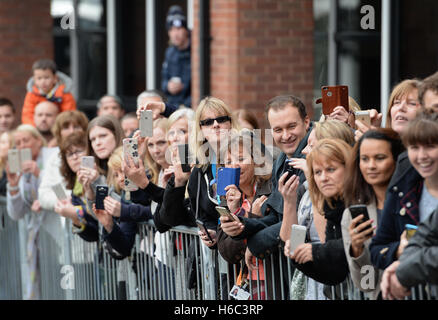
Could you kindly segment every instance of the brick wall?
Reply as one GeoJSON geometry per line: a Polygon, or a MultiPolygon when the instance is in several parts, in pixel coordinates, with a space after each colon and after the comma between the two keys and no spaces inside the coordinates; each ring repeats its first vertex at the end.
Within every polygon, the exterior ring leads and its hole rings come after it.
{"type": "MultiPolygon", "coordinates": [[[[233,108],[246,108],[256,112],[259,118],[267,125],[263,111],[267,101],[278,94],[290,93],[300,97],[306,105],[310,114],[312,114],[313,62],[313,15],[312,0],[212,0],[210,10],[211,32],[212,39],[211,46],[211,94],[222,99],[233,108]]],[[[193,89],[194,106],[199,101],[198,80],[196,59],[199,41],[194,38],[193,46],[193,89]]],[[[198,0],[195,3],[195,16],[193,38],[197,37],[198,0]]]]}
{"type": "Polygon", "coordinates": [[[52,27],[53,21],[50,14],[50,0],[35,0],[29,1],[1,0],[0,6],[0,95],[8,97],[15,105],[18,111],[17,118],[21,120],[21,109],[26,91],[26,85],[28,78],[32,75],[31,68],[34,61],[41,58],[53,58],[53,44],[52,27]]]}

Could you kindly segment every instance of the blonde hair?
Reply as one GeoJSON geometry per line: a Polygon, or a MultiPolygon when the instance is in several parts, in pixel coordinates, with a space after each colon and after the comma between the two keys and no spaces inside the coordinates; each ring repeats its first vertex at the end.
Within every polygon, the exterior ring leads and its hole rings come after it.
{"type": "Polygon", "coordinates": [[[232,114],[230,108],[221,100],[217,98],[213,97],[205,97],[199,104],[196,110],[195,116],[189,140],[189,147],[192,154],[195,155],[198,162],[198,167],[204,167],[210,165],[208,150],[208,148],[206,152],[202,145],[207,142],[202,132],[200,124],[200,120],[203,113],[207,110],[211,110],[215,112],[218,116],[229,116],[231,120],[231,128],[236,131],[240,131],[240,128],[236,118],[232,114]]]}
{"type": "Polygon", "coordinates": [[[116,181],[114,176],[117,171],[121,171],[122,169],[123,153],[123,147],[119,147],[114,150],[109,159],[107,165],[108,163],[108,175],[107,179],[108,183],[109,186],[113,186],[115,191],[120,194],[121,190],[117,182],[116,181]]]}
{"type": "Polygon", "coordinates": [[[388,104],[388,110],[386,116],[386,123],[385,127],[388,128],[392,128],[391,123],[391,110],[394,104],[395,100],[404,96],[407,95],[413,91],[418,89],[421,83],[418,80],[414,79],[407,79],[397,84],[393,89],[390,96],[388,104]]]}
{"type": "Polygon", "coordinates": [[[182,107],[171,114],[168,119],[167,126],[167,130],[169,130],[172,125],[177,121],[183,118],[187,119],[188,123],[193,120],[195,116],[195,112],[193,110],[186,107],[182,107]]]}
{"type": "Polygon", "coordinates": [[[340,139],[346,142],[350,145],[354,145],[355,141],[353,132],[349,126],[345,123],[341,121],[333,119],[335,120],[327,120],[323,122],[315,122],[314,124],[315,136],[318,141],[327,138],[335,138],[340,139]]]}
{"type": "MultiPolygon", "coordinates": [[[[16,132],[24,132],[29,133],[35,138],[41,141],[42,142],[42,146],[47,146],[47,142],[46,140],[41,134],[34,126],[27,124],[20,124],[11,134],[13,137],[16,132]]],[[[14,148],[15,146],[15,141],[16,140],[12,139],[13,144],[12,145],[14,148]]]]}
{"type": "MultiPolygon", "coordinates": [[[[350,164],[352,156],[352,147],[344,141],[340,139],[321,139],[315,146],[307,157],[308,175],[309,192],[312,203],[322,215],[324,215],[323,208],[325,200],[331,207],[331,199],[325,197],[318,188],[314,176],[314,163],[318,163],[330,161],[340,162],[346,169],[350,168],[350,164]]],[[[342,189],[339,194],[342,198],[343,191],[342,189]]]]}
{"type": "MultiPolygon", "coordinates": [[[[149,170],[149,172],[151,176],[150,181],[151,181],[155,184],[159,183],[158,182],[159,173],[161,169],[161,166],[152,159],[152,157],[149,152],[148,148],[146,147],[145,159],[146,165],[146,166],[149,170]]],[[[159,118],[153,121],[153,129],[159,128],[163,129],[165,136],[167,131],[168,125],[168,119],[166,118],[159,118]]]]}

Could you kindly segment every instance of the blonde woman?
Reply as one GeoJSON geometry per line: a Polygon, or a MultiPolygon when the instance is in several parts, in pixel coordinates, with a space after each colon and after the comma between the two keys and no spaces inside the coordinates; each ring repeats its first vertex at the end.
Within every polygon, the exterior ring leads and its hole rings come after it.
{"type": "Polygon", "coordinates": [[[195,117],[189,142],[189,146],[192,152],[196,157],[198,163],[192,171],[188,184],[188,191],[193,214],[195,212],[195,217],[204,222],[214,242],[211,242],[206,234],[201,234],[201,238],[207,246],[211,247],[215,245],[216,239],[216,230],[218,221],[215,207],[219,204],[216,193],[216,180],[218,167],[217,154],[219,154],[221,143],[226,143],[229,138],[232,131],[239,131],[239,126],[230,109],[222,100],[212,97],[206,97],[200,103],[196,110],[195,117]]]}
{"type": "Polygon", "coordinates": [[[196,226],[194,218],[191,214],[190,205],[190,201],[186,192],[187,183],[190,176],[190,172],[183,172],[180,163],[178,151],[178,145],[184,145],[188,143],[189,137],[189,129],[193,122],[195,112],[187,108],[176,110],[168,119],[167,139],[169,147],[168,146],[167,158],[172,164],[169,171],[171,174],[165,189],[162,205],[159,211],[155,212],[154,219],[155,225],[160,232],[166,231],[171,227],[179,225],[196,226]]]}
{"type": "Polygon", "coordinates": [[[27,258],[26,272],[24,273],[26,286],[23,296],[26,300],[40,299],[40,279],[39,274],[37,241],[39,230],[45,216],[44,212],[40,212],[41,208],[38,199],[38,187],[40,183],[40,174],[43,168],[42,154],[41,151],[42,147],[46,145],[46,141],[38,131],[33,126],[24,124],[18,127],[12,134],[13,147],[19,150],[27,149],[31,149],[31,160],[24,161],[21,165],[21,173],[10,173],[8,164],[6,168],[8,182],[7,187],[7,211],[9,216],[14,220],[25,219],[25,223],[27,234],[26,240],[27,258]]]}

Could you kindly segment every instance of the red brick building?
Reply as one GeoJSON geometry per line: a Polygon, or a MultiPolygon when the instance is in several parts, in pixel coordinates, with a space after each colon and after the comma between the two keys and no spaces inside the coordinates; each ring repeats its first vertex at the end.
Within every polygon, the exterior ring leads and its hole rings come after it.
{"type": "Polygon", "coordinates": [[[8,0],[4,0],[0,2],[0,40],[0,95],[8,97],[14,103],[20,114],[26,91],[26,83],[29,77],[32,76],[31,68],[34,61],[42,57],[46,57],[53,58],[54,53],[52,29],[53,24],[53,20],[50,14],[50,0],[20,1],[8,0]]]}

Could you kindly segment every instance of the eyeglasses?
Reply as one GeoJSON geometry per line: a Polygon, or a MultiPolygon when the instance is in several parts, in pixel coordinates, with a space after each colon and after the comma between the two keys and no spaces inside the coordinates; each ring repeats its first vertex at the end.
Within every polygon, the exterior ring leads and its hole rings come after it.
{"type": "Polygon", "coordinates": [[[224,123],[228,121],[231,121],[231,118],[228,116],[219,116],[221,117],[213,118],[214,119],[209,118],[204,120],[200,120],[200,125],[203,126],[210,126],[214,124],[214,121],[216,121],[219,123],[224,123]]]}
{"type": "Polygon", "coordinates": [[[76,156],[80,157],[79,156],[85,153],[85,150],[77,150],[77,151],[69,153],[66,153],[66,158],[72,159],[73,158],[76,156]]]}

